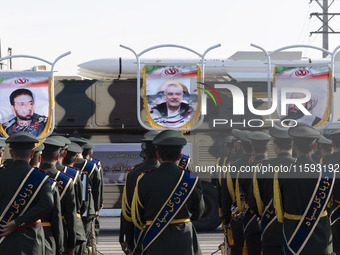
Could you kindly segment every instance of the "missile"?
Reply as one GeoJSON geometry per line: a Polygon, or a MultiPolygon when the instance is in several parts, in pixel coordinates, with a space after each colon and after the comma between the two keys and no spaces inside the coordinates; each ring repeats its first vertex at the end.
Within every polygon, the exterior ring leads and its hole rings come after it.
{"type": "MultiPolygon", "coordinates": [[[[252,58],[248,59],[236,52],[237,57],[231,57],[227,59],[206,59],[204,63],[204,76],[205,80],[218,81],[229,81],[233,80],[239,82],[245,81],[260,82],[264,82],[268,81],[268,68],[267,61],[264,57],[257,59],[252,58]]],[[[90,79],[104,80],[107,79],[133,79],[137,78],[137,60],[130,58],[104,58],[102,59],[97,59],[85,62],[78,65],[78,74],[82,77],[90,79]]],[[[200,59],[143,59],[140,63],[140,70],[142,73],[142,68],[146,65],[195,65],[200,64],[200,59]]],[[[294,66],[299,65],[310,64],[310,60],[295,57],[295,59],[290,59],[286,57],[272,59],[272,68],[276,65],[289,65],[294,66]]],[[[340,76],[340,61],[335,61],[335,77],[338,82],[340,76]]],[[[329,60],[326,59],[312,61],[315,64],[329,64],[329,60]]],[[[269,79],[272,80],[272,69],[269,75],[269,79]]],[[[252,55],[249,52],[247,56],[252,55]]]]}

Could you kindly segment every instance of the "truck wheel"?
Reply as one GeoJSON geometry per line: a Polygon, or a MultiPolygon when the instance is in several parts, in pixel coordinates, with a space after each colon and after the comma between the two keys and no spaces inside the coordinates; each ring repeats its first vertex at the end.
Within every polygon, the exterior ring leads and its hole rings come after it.
{"type": "Polygon", "coordinates": [[[212,184],[208,182],[202,181],[203,198],[205,203],[205,210],[202,216],[198,221],[194,221],[193,223],[197,231],[210,231],[216,229],[221,223],[221,219],[218,214],[219,207],[218,204],[218,197],[217,190],[212,184]]]}

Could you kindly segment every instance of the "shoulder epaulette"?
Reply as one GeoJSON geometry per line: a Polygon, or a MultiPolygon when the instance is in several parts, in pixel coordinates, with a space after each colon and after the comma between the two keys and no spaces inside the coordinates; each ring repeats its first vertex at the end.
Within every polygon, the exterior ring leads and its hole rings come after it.
{"type": "Polygon", "coordinates": [[[139,173],[138,172],[139,175],[142,174],[148,173],[153,171],[154,170],[158,168],[153,168],[139,173]]]}

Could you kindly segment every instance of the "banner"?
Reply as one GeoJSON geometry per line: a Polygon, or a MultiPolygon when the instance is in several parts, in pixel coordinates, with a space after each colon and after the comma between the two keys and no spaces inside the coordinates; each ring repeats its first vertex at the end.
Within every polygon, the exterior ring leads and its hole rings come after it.
{"type": "Polygon", "coordinates": [[[152,128],[190,128],[195,126],[199,119],[201,106],[201,96],[200,91],[197,87],[201,77],[201,72],[199,66],[160,66],[145,66],[143,69],[143,92],[144,106],[147,118],[152,128]]]}
{"type": "Polygon", "coordinates": [[[24,71],[22,72],[0,72],[0,131],[2,137],[8,137],[17,132],[27,132],[37,137],[43,137],[51,130],[53,102],[52,97],[52,91],[51,72],[42,72],[24,71]]]}
{"type": "Polygon", "coordinates": [[[311,66],[289,67],[276,66],[274,69],[274,85],[278,90],[278,105],[277,110],[280,120],[286,120],[285,125],[294,125],[291,120],[295,120],[298,122],[302,122],[312,126],[322,128],[329,117],[331,112],[332,96],[330,68],[329,66],[311,66]],[[305,114],[292,102],[302,100],[306,97],[306,94],[302,92],[295,92],[299,90],[310,92],[311,96],[310,100],[300,104],[311,114],[309,115],[305,114]],[[287,99],[288,104],[284,104],[281,106],[281,95],[283,88],[287,93],[282,97],[287,99]],[[280,107],[287,107],[284,110],[280,107]],[[289,90],[294,90],[294,92],[289,92],[289,90]]]}

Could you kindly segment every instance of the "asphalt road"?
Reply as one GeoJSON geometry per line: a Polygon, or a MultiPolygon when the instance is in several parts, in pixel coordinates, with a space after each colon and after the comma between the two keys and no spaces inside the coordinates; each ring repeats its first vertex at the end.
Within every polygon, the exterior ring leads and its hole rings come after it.
{"type": "MultiPolygon", "coordinates": [[[[125,254],[121,250],[121,248],[118,240],[119,236],[119,217],[102,217],[99,218],[101,230],[99,236],[97,247],[97,254],[111,255],[116,254],[125,254]]],[[[223,233],[221,228],[217,228],[215,231],[198,233],[199,242],[201,247],[202,253],[205,255],[209,255],[213,252],[217,250],[219,245],[223,242],[223,233]]],[[[222,254],[219,252],[215,254],[222,254]]]]}

